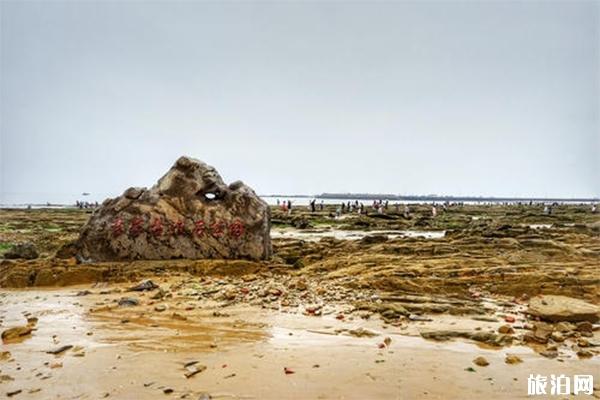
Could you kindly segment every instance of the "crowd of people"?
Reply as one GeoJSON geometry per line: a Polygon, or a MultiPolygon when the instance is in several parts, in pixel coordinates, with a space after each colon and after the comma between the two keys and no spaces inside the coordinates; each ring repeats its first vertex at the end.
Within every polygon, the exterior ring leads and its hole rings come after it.
{"type": "MultiPolygon", "coordinates": [[[[354,213],[368,215],[369,211],[362,201],[355,200],[340,203],[336,206],[335,213],[335,217],[338,218],[343,214],[349,214],[354,213]]],[[[444,212],[451,207],[460,207],[464,206],[464,202],[452,202],[446,201],[441,203],[431,202],[431,217],[436,218],[440,212],[444,212]]],[[[543,215],[552,215],[554,207],[561,205],[556,202],[549,204],[530,201],[529,202],[501,203],[506,206],[511,204],[521,206],[527,205],[532,206],[538,206],[543,205],[543,215]]],[[[390,207],[389,200],[373,200],[370,209],[376,213],[381,214],[387,213],[390,207]]],[[[400,214],[402,206],[402,216],[407,219],[411,219],[411,210],[408,203],[393,203],[395,214],[400,214]]],[[[325,206],[324,202],[322,199],[317,203],[317,198],[312,198],[309,202],[308,207],[311,212],[323,211],[325,206]]],[[[292,200],[283,200],[277,199],[277,205],[284,212],[290,216],[292,212],[292,200]]],[[[592,202],[591,207],[591,213],[597,213],[597,205],[592,202]]],[[[490,205],[494,203],[482,203],[482,205],[490,205]]]]}
{"type": "Polygon", "coordinates": [[[99,205],[97,201],[95,202],[81,201],[77,200],[75,204],[76,207],[80,209],[93,209],[98,207],[99,205]]]}

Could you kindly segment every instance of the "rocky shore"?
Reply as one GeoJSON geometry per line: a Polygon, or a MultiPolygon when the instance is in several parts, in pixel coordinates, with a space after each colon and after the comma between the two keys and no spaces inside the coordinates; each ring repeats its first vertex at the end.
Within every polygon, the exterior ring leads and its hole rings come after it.
{"type": "Polygon", "coordinates": [[[451,205],[432,217],[430,205],[412,205],[408,218],[391,204],[384,214],[337,213],[334,205],[312,212],[307,207],[294,207],[290,214],[272,206],[271,211],[273,256],[267,260],[178,260],[83,262],[64,253],[91,215],[81,210],[0,210],[0,236],[3,253],[14,252],[13,243],[34,251],[38,257],[0,260],[0,286],[6,289],[0,298],[0,328],[6,348],[0,370],[8,392],[22,390],[13,396],[37,398],[66,392],[47,385],[61,373],[72,379],[76,366],[99,363],[109,369],[120,362],[111,358],[121,354],[141,369],[140,360],[182,365],[160,376],[146,370],[146,379],[129,370],[119,377],[109,376],[110,388],[104,391],[82,384],[77,392],[91,396],[212,398],[227,394],[235,397],[280,398],[283,393],[309,393],[309,398],[355,398],[352,393],[375,398],[390,398],[401,386],[419,398],[464,398],[481,392],[491,399],[524,394],[528,370],[596,374],[599,369],[600,240],[599,216],[590,212],[588,205],[556,205],[551,215],[544,214],[542,205],[451,205]],[[290,378],[270,392],[246,387],[258,369],[270,379],[290,378]],[[322,386],[333,374],[313,365],[337,369],[342,379],[358,379],[361,385],[349,384],[348,390],[322,386]],[[480,372],[472,388],[446,382],[450,396],[439,382],[426,382],[416,376],[417,372],[432,379],[465,379],[480,372]],[[44,303],[56,301],[64,321],[44,308],[44,303]],[[262,364],[254,354],[262,354],[277,364],[276,370],[262,364]],[[357,360],[354,366],[338,365],[330,356],[357,360]],[[34,354],[43,351],[61,351],[42,362],[34,354]],[[404,374],[411,383],[410,390],[399,383],[396,374],[404,374]],[[119,389],[127,377],[137,382],[135,388],[119,389]],[[306,391],[290,391],[289,382],[301,382],[306,391]],[[68,334],[69,316],[79,321],[68,334]],[[276,353],[283,362],[270,359],[276,353]],[[439,353],[443,367],[434,358],[439,353]],[[229,370],[232,358],[237,368],[229,370]],[[464,344],[469,350],[456,352],[464,344]],[[491,385],[502,381],[501,389],[491,385]]]}

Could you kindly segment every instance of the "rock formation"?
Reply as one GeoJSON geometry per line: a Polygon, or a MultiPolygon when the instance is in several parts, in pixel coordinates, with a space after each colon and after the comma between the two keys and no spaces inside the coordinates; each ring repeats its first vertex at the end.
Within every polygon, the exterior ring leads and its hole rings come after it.
{"type": "Polygon", "coordinates": [[[29,242],[20,243],[13,245],[11,249],[4,254],[4,259],[35,259],[39,256],[38,252],[33,243],[29,242]]]}
{"type": "Polygon", "coordinates": [[[151,189],[130,187],[120,197],[105,200],[100,208],[96,210],[83,228],[75,245],[77,257],[81,261],[109,261],[138,259],[213,258],[235,259],[239,258],[256,260],[269,258],[271,254],[270,225],[270,210],[266,202],[259,198],[251,188],[238,181],[227,186],[214,168],[194,158],[181,157],[167,173],[151,189]]]}
{"type": "Polygon", "coordinates": [[[531,298],[527,313],[540,319],[552,322],[566,321],[573,322],[587,321],[594,323],[600,320],[600,307],[582,300],[560,295],[541,295],[531,298]]]}

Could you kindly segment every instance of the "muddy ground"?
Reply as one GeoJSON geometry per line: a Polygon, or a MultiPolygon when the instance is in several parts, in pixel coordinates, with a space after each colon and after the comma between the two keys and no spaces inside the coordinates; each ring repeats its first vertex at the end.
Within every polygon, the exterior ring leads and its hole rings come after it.
{"type": "Polygon", "coordinates": [[[538,294],[560,294],[600,305],[600,214],[592,214],[589,205],[557,206],[546,216],[542,206],[489,206],[479,205],[451,206],[432,219],[430,205],[412,206],[409,219],[391,205],[383,215],[370,211],[368,216],[347,213],[336,219],[334,206],[312,213],[304,207],[296,207],[290,216],[276,208],[272,211],[274,258],[267,262],[208,260],[146,261],[80,264],[73,258],[54,257],[64,245],[74,240],[90,214],[84,210],[0,210],[0,254],[5,252],[16,242],[32,241],[40,253],[38,260],[0,260],[0,332],[15,327],[25,328],[24,335],[4,342],[0,356],[0,393],[16,398],[123,398],[214,398],[297,399],[526,398],[528,374],[595,375],[595,396],[600,398],[600,326],[586,322],[545,322],[526,314],[528,301],[538,294]],[[153,284],[145,291],[127,291],[140,281],[150,279],[153,284]],[[57,354],[46,353],[66,345],[71,347],[57,354]]]}

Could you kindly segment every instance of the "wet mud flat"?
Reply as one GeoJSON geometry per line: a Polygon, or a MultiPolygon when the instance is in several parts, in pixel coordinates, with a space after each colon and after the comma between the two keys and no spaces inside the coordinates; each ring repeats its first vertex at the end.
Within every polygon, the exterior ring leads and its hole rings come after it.
{"type": "Polygon", "coordinates": [[[316,212],[296,207],[291,215],[272,208],[274,257],[269,261],[177,260],[88,263],[57,256],[63,246],[76,238],[89,213],[77,210],[0,210],[0,254],[15,242],[32,241],[41,255],[36,260],[0,260],[0,332],[22,327],[23,331],[3,343],[0,359],[0,393],[16,398],[325,398],[527,398],[527,379],[530,374],[594,375],[594,396],[599,397],[599,322],[582,320],[548,320],[528,313],[529,304],[540,295],[563,295],[596,307],[600,302],[600,218],[585,205],[555,206],[552,215],[544,215],[540,206],[453,206],[431,218],[431,205],[411,206],[411,218],[405,218],[391,206],[384,215],[347,213],[337,218],[332,207],[316,212]],[[128,290],[142,282],[144,290],[128,290]]]}
{"type": "Polygon", "coordinates": [[[130,292],[116,285],[89,286],[65,289],[8,291],[1,296],[2,326],[22,326],[28,318],[37,318],[33,332],[3,345],[1,368],[3,394],[14,393],[13,398],[45,399],[50,398],[191,398],[273,399],[342,398],[427,398],[442,399],[481,396],[501,399],[526,397],[528,374],[593,374],[597,382],[600,363],[597,357],[582,360],[569,350],[562,351],[557,359],[546,358],[525,345],[497,346],[461,339],[425,340],[420,332],[446,332],[453,329],[495,331],[502,323],[449,315],[398,324],[388,324],[376,315],[370,315],[342,303],[323,307],[316,316],[309,306],[293,307],[274,307],[212,299],[198,299],[197,288],[202,285],[195,278],[172,278],[158,281],[160,289],[144,292],[130,292]],[[473,362],[481,356],[490,364],[482,367],[473,362]],[[520,360],[511,364],[509,356],[520,360]],[[157,298],[162,289],[166,297],[157,298]]]}

